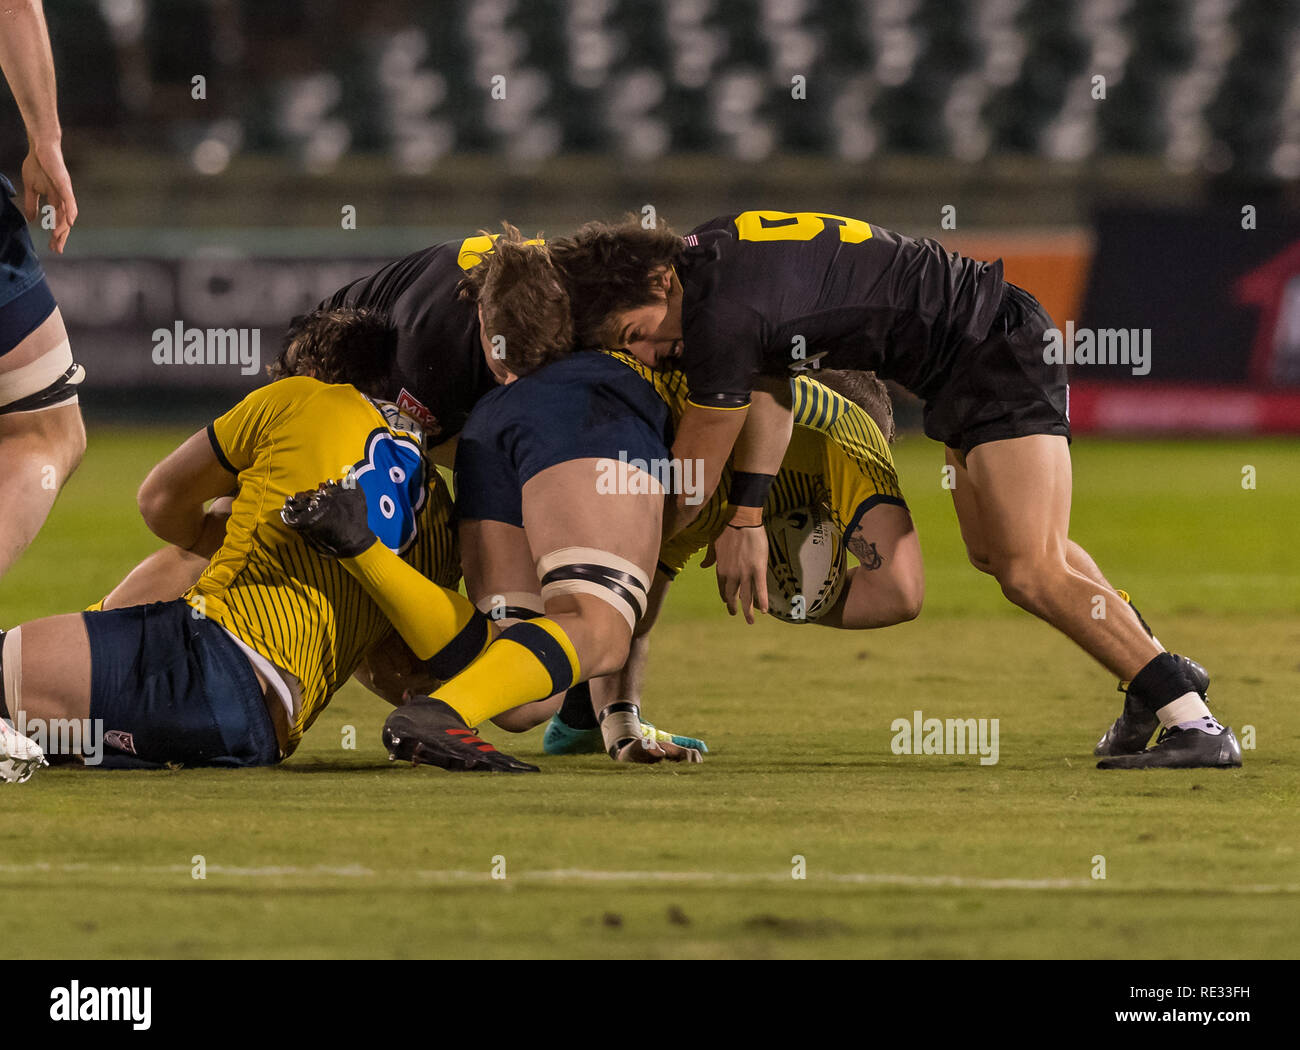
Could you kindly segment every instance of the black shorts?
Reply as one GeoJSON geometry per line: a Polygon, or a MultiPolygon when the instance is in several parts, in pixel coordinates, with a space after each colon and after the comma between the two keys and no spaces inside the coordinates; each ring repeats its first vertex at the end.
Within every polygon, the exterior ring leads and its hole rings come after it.
{"type": "Polygon", "coordinates": [[[1015,285],[1006,283],[1003,300],[986,338],[956,356],[951,376],[924,405],[924,428],[926,435],[965,454],[978,445],[993,441],[1039,434],[1061,435],[1069,439],[1067,366],[1044,362],[1044,334],[1055,326],[1034,296],[1015,285]]]}
{"type": "Polygon", "coordinates": [[[91,718],[104,728],[104,768],[158,768],[166,765],[236,767],[271,765],[280,760],[276,734],[258,679],[247,657],[217,623],[197,615],[183,598],[168,602],[81,614],[89,637],[91,657],[91,718]]]}
{"type": "Polygon", "coordinates": [[[578,351],[510,384],[490,392],[477,402],[458,441],[455,468],[456,507],[459,519],[490,520],[522,527],[522,487],[535,475],[552,466],[579,459],[668,460],[671,440],[671,411],[650,383],[617,359],[596,351],[578,351]]]}

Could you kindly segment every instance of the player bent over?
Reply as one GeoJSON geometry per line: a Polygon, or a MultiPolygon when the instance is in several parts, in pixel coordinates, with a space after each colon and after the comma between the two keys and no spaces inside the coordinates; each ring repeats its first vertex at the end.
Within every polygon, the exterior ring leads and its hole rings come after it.
{"type": "MultiPolygon", "coordinates": [[[[686,373],[691,399],[675,436],[674,457],[704,460],[710,493],[735,448],[732,501],[738,525],[754,524],[763,494],[779,470],[791,427],[766,398],[752,400],[760,376],[777,377],[817,356],[823,367],[869,370],[897,382],[925,401],[925,432],[945,445],[959,524],[972,564],[997,578],[1005,597],[1063,632],[1128,686],[1124,711],[1096,748],[1102,768],[1221,767],[1241,765],[1235,734],[1215,721],[1204,700],[1208,679],[1197,665],[1164,651],[1083,548],[1069,538],[1071,477],[1066,366],[1047,363],[1043,347],[1052,322],[1031,294],[1003,280],[1001,263],[985,263],[945,251],[937,242],[913,239],[856,218],[818,213],[757,210],[713,219],[681,239],[665,228],[590,223],[571,237],[550,241],[551,255],[567,278],[579,346],[624,348],[651,365],[671,364],[686,373]],[[1108,616],[1094,619],[1097,596],[1104,598],[1108,616]],[[1154,747],[1144,747],[1157,727],[1164,729],[1154,747]]],[[[765,606],[766,538],[760,528],[727,529],[716,545],[719,577],[727,598],[765,606]]],[[[678,531],[693,517],[679,495],[670,512],[670,533],[678,531]]]]}
{"type": "MultiPolygon", "coordinates": [[[[364,519],[394,563],[426,577],[420,626],[409,636],[415,654],[438,680],[454,673],[487,645],[486,627],[468,600],[451,590],[459,571],[449,494],[436,471],[422,456],[420,427],[390,404],[365,396],[386,376],[396,336],[385,320],[364,313],[336,312],[318,317],[322,336],[346,345],[336,384],[307,377],[290,377],[261,388],[183,444],[153,469],[139,492],[140,509],[148,526],[164,540],[212,559],[197,582],[181,600],[53,617],[24,624],[3,636],[0,715],[19,726],[50,725],[53,719],[93,720],[103,728],[105,766],[146,768],[167,765],[242,767],[273,764],[288,756],[338,689],[392,630],[384,608],[331,558],[319,554],[281,520],[281,507],[292,494],[327,477],[341,479],[359,498],[364,519]],[[205,505],[239,485],[228,516],[206,512],[205,505]],[[440,651],[453,642],[462,662],[440,651]]],[[[21,780],[42,763],[11,728],[0,739],[0,771],[21,780]]],[[[477,740],[471,757],[473,768],[529,770],[477,740]]]]}
{"type": "MultiPolygon", "coordinates": [[[[477,399],[510,377],[527,373],[571,350],[572,330],[567,299],[541,240],[528,239],[506,222],[500,235],[481,234],[436,244],[395,261],[338,289],[312,313],[291,323],[280,356],[266,369],[272,378],[314,374],[334,351],[334,343],[321,337],[318,318],[338,311],[373,310],[387,317],[397,331],[397,345],[387,374],[372,394],[395,404],[420,424],[435,462],[450,467],[457,437],[477,399]],[[494,306],[484,311],[480,303],[486,291],[494,306]]],[[[104,609],[172,598],[185,592],[207,563],[173,546],[153,553],[139,565],[101,602],[104,609]]]]}
{"type": "MultiPolygon", "coordinates": [[[[804,615],[792,617],[792,621],[846,629],[881,628],[914,619],[919,613],[925,589],[920,541],[904,501],[888,442],[893,433],[892,408],[885,385],[869,373],[841,372],[822,369],[794,377],[790,383],[795,428],[781,468],[763,507],[763,527],[770,530],[781,516],[819,509],[860,564],[849,570],[846,582],[829,604],[817,605],[817,590],[824,580],[802,580],[799,593],[805,597],[804,615]]],[[[718,490],[689,527],[662,545],[649,599],[647,615],[638,623],[627,664],[615,675],[593,680],[591,686],[598,707],[617,700],[639,703],[649,655],[649,634],[675,577],[697,552],[711,546],[727,526],[729,468],[718,490]]],[[[594,734],[582,724],[566,696],[564,707],[549,722],[543,748],[550,754],[579,753],[595,749],[594,734]]],[[[650,369],[631,359],[680,417],[686,406],[686,382],[680,372],[650,369]]]]}
{"type": "Polygon", "coordinates": [[[41,4],[36,1],[6,12],[0,39],[0,66],[19,106],[28,137],[29,151],[23,164],[24,208],[21,212],[10,199],[16,192],[7,178],[0,176],[0,383],[0,557],[1,578],[39,531],[64,483],[80,462],[86,437],[77,401],[77,386],[85,376],[81,366],[74,364],[63,322],[33,248],[25,223],[36,219],[40,197],[44,196],[56,215],[49,248],[61,253],[78,211],[63,157],[52,55],[41,4]]]}
{"type": "MultiPolygon", "coordinates": [[[[630,464],[666,459],[670,411],[648,382],[625,364],[606,354],[575,354],[495,390],[479,402],[462,432],[456,458],[457,505],[466,573],[476,565],[526,566],[530,592],[540,589],[545,615],[512,623],[469,666],[427,697],[404,704],[385,724],[385,738],[391,754],[457,770],[474,753],[468,729],[518,706],[563,694],[575,683],[618,670],[625,663],[634,626],[643,615],[660,541],[665,490],[656,477],[630,464]]],[[[285,508],[285,516],[312,541],[341,552],[343,566],[375,594],[385,593],[399,579],[411,586],[389,602],[391,619],[404,636],[426,616],[410,569],[374,545],[365,531],[347,526],[349,497],[336,488],[305,494],[285,508]]],[[[670,744],[643,741],[638,710],[617,703],[603,712],[602,728],[610,756],[639,761],[698,757],[670,744]]]]}

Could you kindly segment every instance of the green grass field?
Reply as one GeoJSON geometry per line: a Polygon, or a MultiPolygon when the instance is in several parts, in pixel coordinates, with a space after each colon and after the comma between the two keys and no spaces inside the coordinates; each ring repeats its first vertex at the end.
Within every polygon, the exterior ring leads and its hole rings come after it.
{"type": "MultiPolygon", "coordinates": [[[[1300,940],[1300,554],[1300,444],[1293,442],[1076,442],[1074,532],[1116,584],[1129,589],[1167,646],[1197,656],[1215,675],[1210,697],[1222,719],[1256,734],[1242,771],[1098,772],[1090,749],[1119,708],[1113,681],[1055,632],[1005,603],[995,584],[966,565],[933,443],[907,438],[896,454],[927,554],[927,606],[918,622],[863,635],[727,619],[708,573],[684,574],[656,638],[645,712],[658,724],[705,737],[713,749],[703,766],[620,768],[603,757],[543,759],[540,730],[517,738],[489,729],[490,740],[544,767],[540,776],[456,775],[387,763],[378,735],[387,707],[353,685],[342,691],[286,765],[266,770],[119,773],[59,768],[5,789],[0,888],[15,928],[35,931],[5,943],[10,957],[1294,957],[1300,940]],[[891,721],[919,709],[928,717],[999,718],[1000,762],[984,768],[975,756],[896,756],[890,751],[891,721]],[[1244,466],[1255,467],[1257,488],[1242,488],[1244,466]],[[806,879],[791,877],[795,855],[805,858],[806,879]],[[343,749],[348,726],[357,729],[357,749],[343,749]]],[[[93,429],[89,454],[38,542],[0,586],[0,625],[79,608],[103,594],[154,544],[134,512],[134,486],[183,433],[93,429]]]]}

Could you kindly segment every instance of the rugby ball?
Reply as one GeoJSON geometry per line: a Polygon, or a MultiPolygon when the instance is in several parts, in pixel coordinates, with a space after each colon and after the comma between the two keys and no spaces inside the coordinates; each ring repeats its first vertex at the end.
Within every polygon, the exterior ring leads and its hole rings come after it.
{"type": "Polygon", "coordinates": [[[800,508],[770,516],[764,521],[769,543],[768,580],[769,613],[790,623],[814,622],[837,601],[847,576],[846,550],[841,533],[823,506],[800,508]]]}

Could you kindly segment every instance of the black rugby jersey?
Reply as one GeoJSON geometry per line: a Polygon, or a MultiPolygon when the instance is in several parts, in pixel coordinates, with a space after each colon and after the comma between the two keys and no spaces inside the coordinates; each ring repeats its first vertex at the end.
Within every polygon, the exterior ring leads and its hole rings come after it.
{"type": "Polygon", "coordinates": [[[936,241],[912,239],[858,219],[815,213],[752,211],[713,219],[690,232],[677,272],[683,287],[683,348],[679,366],[686,374],[692,402],[707,407],[730,408],[747,404],[757,374],[778,374],[811,366],[874,371],[926,399],[945,382],[961,349],[985,338],[1001,302],[1004,286],[1001,262],[987,263],[948,252],[936,241]]]}
{"type": "Polygon", "coordinates": [[[476,245],[481,249],[488,246],[487,238],[478,237],[435,245],[407,256],[345,286],[320,305],[326,308],[367,308],[385,312],[398,330],[398,344],[394,369],[382,398],[394,402],[424,426],[432,445],[458,434],[477,400],[497,385],[482,350],[476,302],[461,300],[456,289],[468,268],[478,263],[479,256],[466,248],[476,245]]]}

